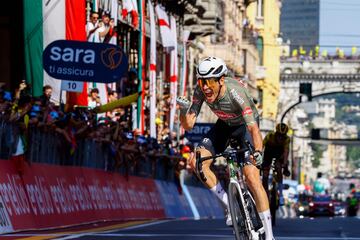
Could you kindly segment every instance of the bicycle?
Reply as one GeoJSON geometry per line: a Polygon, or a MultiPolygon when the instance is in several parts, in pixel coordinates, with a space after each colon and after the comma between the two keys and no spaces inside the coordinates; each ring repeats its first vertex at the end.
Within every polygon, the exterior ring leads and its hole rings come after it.
{"type": "Polygon", "coordinates": [[[270,170],[269,177],[270,175],[272,176],[271,187],[269,193],[270,211],[272,218],[272,225],[275,226],[276,224],[276,212],[279,207],[279,198],[280,196],[278,188],[279,177],[278,173],[278,169],[276,166],[276,159],[273,159],[270,170]]]}
{"type": "Polygon", "coordinates": [[[233,228],[236,240],[244,239],[255,240],[265,240],[265,231],[255,205],[254,200],[246,184],[246,182],[242,172],[244,165],[244,159],[253,153],[251,145],[248,141],[245,142],[248,148],[240,149],[239,145],[235,139],[230,141],[236,144],[230,144],[230,149],[222,153],[207,157],[201,158],[199,152],[196,153],[196,169],[202,181],[206,181],[207,180],[202,170],[202,162],[208,160],[223,157],[226,159],[227,163],[230,182],[228,188],[228,199],[230,208],[230,212],[233,223],[233,228]]]}

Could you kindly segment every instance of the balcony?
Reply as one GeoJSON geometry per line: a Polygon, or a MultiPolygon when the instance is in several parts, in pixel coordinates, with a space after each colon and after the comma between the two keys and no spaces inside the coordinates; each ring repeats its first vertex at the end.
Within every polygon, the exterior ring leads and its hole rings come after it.
{"type": "Polygon", "coordinates": [[[257,16],[255,19],[255,23],[254,23],[256,31],[257,30],[263,30],[264,28],[264,17],[261,16],[257,16]]]}
{"type": "Polygon", "coordinates": [[[206,56],[216,56],[221,58],[224,60],[228,67],[234,74],[239,75],[243,74],[243,67],[240,60],[241,58],[241,51],[236,50],[236,47],[229,43],[225,43],[221,44],[215,44],[207,45],[203,53],[205,57],[206,56]]]}
{"type": "Polygon", "coordinates": [[[258,66],[260,65],[256,66],[255,73],[256,79],[265,79],[266,77],[266,67],[264,66],[258,66]]]}
{"type": "Polygon", "coordinates": [[[243,30],[242,36],[244,41],[249,44],[251,44],[255,46],[256,46],[256,44],[257,32],[252,29],[248,28],[250,27],[245,27],[243,30]]]}

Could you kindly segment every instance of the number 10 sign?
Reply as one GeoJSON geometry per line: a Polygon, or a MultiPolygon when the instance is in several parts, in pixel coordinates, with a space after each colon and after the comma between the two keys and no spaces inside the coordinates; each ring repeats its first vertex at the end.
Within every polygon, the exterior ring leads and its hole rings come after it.
{"type": "Polygon", "coordinates": [[[82,92],[83,90],[83,82],[74,81],[62,80],[61,83],[61,90],[65,91],[74,92],[82,92]]]}

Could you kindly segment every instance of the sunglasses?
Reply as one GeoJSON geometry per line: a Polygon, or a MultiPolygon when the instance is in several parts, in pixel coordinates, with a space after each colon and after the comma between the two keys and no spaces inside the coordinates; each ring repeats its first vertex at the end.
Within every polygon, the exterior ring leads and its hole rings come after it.
{"type": "Polygon", "coordinates": [[[205,84],[209,87],[212,88],[214,88],[218,82],[218,79],[214,78],[199,78],[198,80],[198,84],[202,89],[205,84]]]}

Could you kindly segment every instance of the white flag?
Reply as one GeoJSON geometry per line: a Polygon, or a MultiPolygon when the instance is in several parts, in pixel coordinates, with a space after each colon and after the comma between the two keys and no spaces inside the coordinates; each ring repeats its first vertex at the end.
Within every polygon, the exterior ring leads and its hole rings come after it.
{"type": "Polygon", "coordinates": [[[151,137],[156,138],[156,125],[155,121],[156,117],[156,33],[155,22],[154,9],[152,4],[150,0],[148,0],[148,3],[150,15],[150,72],[149,70],[150,75],[149,80],[150,80],[149,84],[150,100],[150,135],[151,137]]]}
{"type": "Polygon", "coordinates": [[[160,29],[160,33],[163,46],[163,47],[168,48],[176,47],[175,46],[175,42],[173,41],[173,37],[171,33],[170,23],[168,14],[165,11],[160,5],[157,5],[156,7],[156,11],[158,18],[158,22],[160,29]]]}
{"type": "Polygon", "coordinates": [[[170,17],[171,25],[171,39],[175,44],[174,43],[174,48],[171,52],[171,58],[170,79],[170,124],[169,122],[170,131],[173,131],[174,122],[176,110],[177,87],[178,69],[177,47],[177,37],[176,22],[175,18],[172,16],[170,17]]]}

